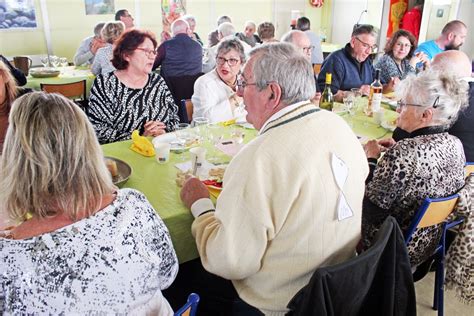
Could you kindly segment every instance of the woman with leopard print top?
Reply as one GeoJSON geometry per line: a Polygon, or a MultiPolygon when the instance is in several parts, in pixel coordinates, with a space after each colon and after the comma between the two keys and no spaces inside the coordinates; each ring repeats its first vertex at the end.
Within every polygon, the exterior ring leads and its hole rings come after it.
{"type": "MultiPolygon", "coordinates": [[[[390,215],[396,218],[403,232],[406,231],[424,198],[429,197],[443,197],[458,192],[464,184],[464,170],[465,158],[461,141],[444,131],[455,121],[460,108],[466,105],[468,87],[449,75],[428,71],[416,77],[410,76],[398,84],[396,92],[400,100],[398,110],[400,114],[396,125],[410,133],[410,137],[396,143],[392,140],[370,141],[364,146],[371,170],[366,183],[366,190],[363,204],[362,225],[362,241],[364,248],[368,248],[374,236],[386,217],[390,215]],[[377,162],[383,150],[387,150],[383,157],[377,162]]],[[[432,255],[440,237],[440,227],[427,227],[416,231],[408,247],[412,268],[432,255]]]]}

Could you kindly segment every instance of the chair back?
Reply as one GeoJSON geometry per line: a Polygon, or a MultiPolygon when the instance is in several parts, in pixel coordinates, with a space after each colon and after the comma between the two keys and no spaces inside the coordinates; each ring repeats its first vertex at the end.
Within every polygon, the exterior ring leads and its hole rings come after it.
{"type": "Polygon", "coordinates": [[[465,175],[466,179],[471,173],[474,173],[474,162],[466,162],[465,167],[465,175]]]}
{"type": "Polygon", "coordinates": [[[407,231],[405,237],[405,243],[408,245],[414,232],[419,228],[427,227],[442,223],[453,212],[459,197],[458,193],[450,196],[441,198],[425,198],[422,204],[418,210],[407,231]]]}
{"type": "Polygon", "coordinates": [[[41,90],[50,93],[57,93],[61,94],[66,97],[71,99],[78,100],[76,99],[86,100],[86,79],[78,82],[59,84],[48,84],[40,83],[41,90]]]}
{"type": "Polygon", "coordinates": [[[190,123],[191,119],[190,117],[186,117],[186,108],[180,107],[182,99],[190,99],[194,93],[194,82],[204,73],[199,73],[194,75],[181,76],[177,77],[165,77],[164,79],[166,82],[175,102],[178,107],[178,115],[181,123],[190,123]]]}
{"type": "Polygon", "coordinates": [[[197,306],[199,302],[200,298],[198,294],[194,293],[191,293],[188,297],[186,304],[177,311],[175,312],[174,316],[195,316],[196,314],[197,306]]]}
{"type": "Polygon", "coordinates": [[[315,271],[308,284],[299,291],[288,304],[289,311],[287,315],[294,316],[306,316],[345,315],[349,316],[362,315],[416,315],[416,297],[409,259],[402,233],[395,219],[389,215],[375,236],[373,245],[365,252],[345,262],[331,266],[321,267],[315,271]]]}
{"type": "Polygon", "coordinates": [[[192,99],[182,99],[181,101],[181,105],[186,111],[188,120],[191,122],[193,118],[193,104],[191,100],[192,99]]]}

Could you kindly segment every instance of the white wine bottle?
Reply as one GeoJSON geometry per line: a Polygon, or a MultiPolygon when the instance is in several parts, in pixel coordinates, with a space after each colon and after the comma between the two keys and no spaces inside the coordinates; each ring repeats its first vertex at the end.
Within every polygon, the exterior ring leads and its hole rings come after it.
{"type": "Polygon", "coordinates": [[[327,111],[332,111],[333,107],[334,100],[333,99],[333,95],[331,90],[332,74],[330,73],[326,73],[325,87],[320,99],[319,106],[322,109],[329,110],[327,111]]]}
{"type": "Polygon", "coordinates": [[[370,92],[368,101],[368,105],[366,113],[369,116],[373,116],[373,112],[378,112],[380,109],[381,104],[382,94],[383,87],[380,81],[380,69],[376,69],[375,79],[371,85],[370,88],[370,92]]]}

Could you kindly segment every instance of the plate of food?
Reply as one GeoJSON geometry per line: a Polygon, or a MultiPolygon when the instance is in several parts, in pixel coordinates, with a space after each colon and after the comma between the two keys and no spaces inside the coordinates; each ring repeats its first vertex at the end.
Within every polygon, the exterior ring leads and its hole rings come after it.
{"type": "Polygon", "coordinates": [[[31,68],[29,72],[30,73],[32,77],[39,78],[46,78],[55,77],[59,76],[59,75],[61,71],[56,69],[41,67],[39,68],[31,68]]]}
{"type": "Polygon", "coordinates": [[[109,171],[111,175],[114,185],[121,187],[123,184],[127,182],[132,172],[132,170],[130,166],[125,162],[119,159],[112,157],[104,157],[107,168],[109,171]]]}
{"type": "Polygon", "coordinates": [[[161,142],[170,143],[171,147],[170,150],[174,152],[187,150],[200,144],[201,138],[195,134],[190,132],[186,137],[182,139],[178,139],[176,133],[169,133],[163,134],[153,138],[152,143],[161,142]]]}

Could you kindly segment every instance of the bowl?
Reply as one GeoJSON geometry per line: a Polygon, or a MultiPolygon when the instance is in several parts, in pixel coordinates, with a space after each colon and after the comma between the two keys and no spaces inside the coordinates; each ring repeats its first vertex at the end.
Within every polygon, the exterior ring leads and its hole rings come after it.
{"type": "Polygon", "coordinates": [[[131,175],[132,171],[131,167],[125,162],[119,159],[113,157],[109,157],[107,156],[104,158],[115,162],[117,167],[117,173],[119,173],[115,176],[112,176],[112,178],[114,185],[121,187],[122,185],[126,183],[131,175]]]}
{"type": "Polygon", "coordinates": [[[34,68],[30,69],[30,72],[29,72],[32,77],[39,78],[46,78],[55,77],[59,76],[59,75],[61,71],[59,70],[54,69],[50,68],[46,68],[42,67],[43,68],[34,68]]]}

